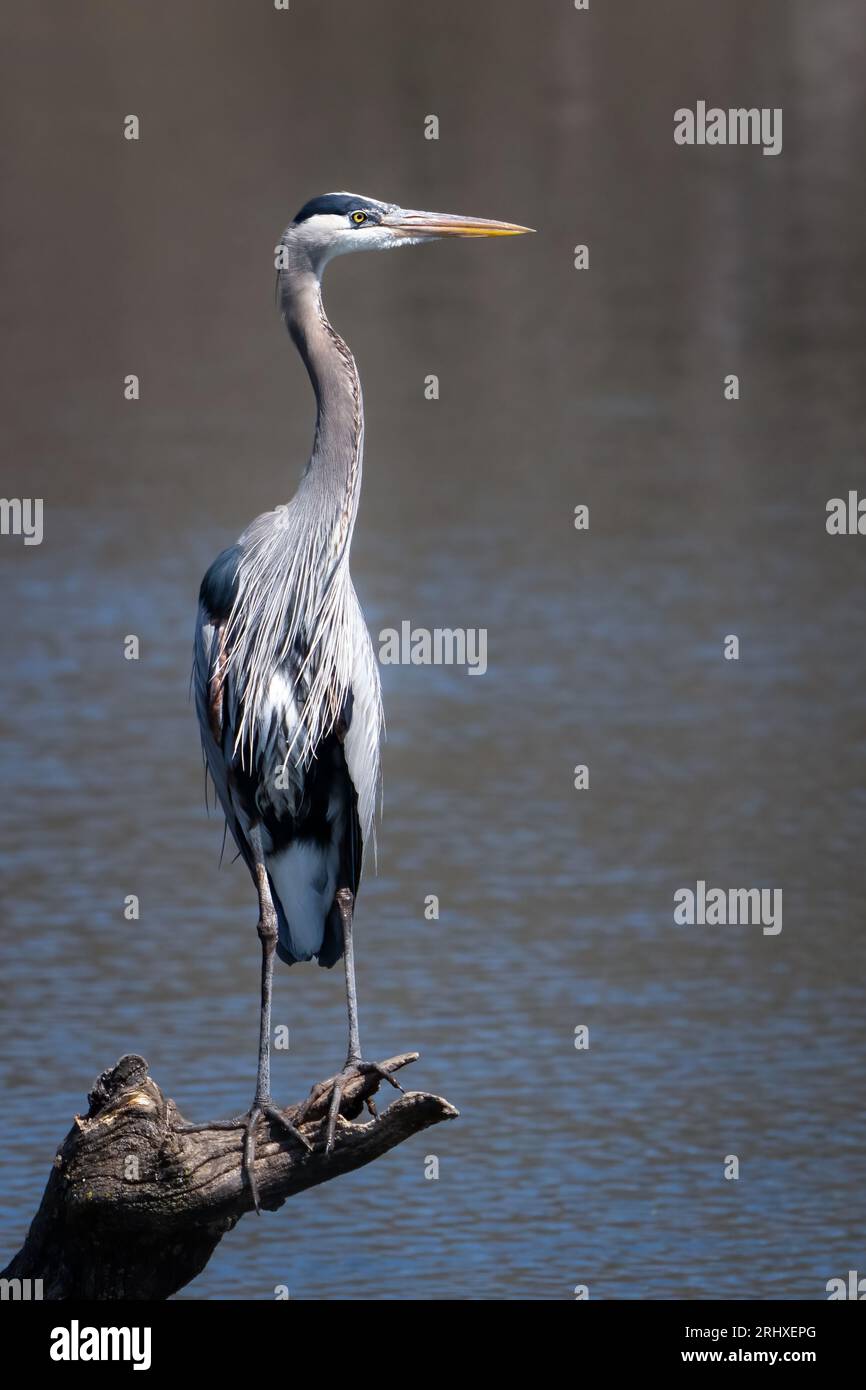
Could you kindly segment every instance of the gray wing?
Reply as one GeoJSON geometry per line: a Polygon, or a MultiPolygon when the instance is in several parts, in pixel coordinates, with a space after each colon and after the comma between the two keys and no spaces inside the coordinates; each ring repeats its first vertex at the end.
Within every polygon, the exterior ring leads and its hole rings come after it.
{"type": "Polygon", "coordinates": [[[252,855],[231,789],[229,777],[234,739],[231,714],[232,701],[225,671],[225,628],[234,598],[240,550],[235,546],[221,553],[206,574],[201,587],[194,639],[193,691],[205,763],[230,831],[248,867],[253,871],[252,855]]]}
{"type": "Polygon", "coordinates": [[[331,731],[318,739],[312,758],[295,761],[292,751],[300,725],[310,673],[304,673],[303,650],[292,650],[273,668],[262,699],[256,705],[249,746],[235,747],[241,726],[246,675],[229,662],[227,631],[236,593],[240,546],[220,555],[202,582],[193,656],[195,701],[205,760],[229,829],[251,873],[255,869],[247,832],[258,822],[279,925],[278,955],[289,964],[317,955],[321,965],[330,966],[342,956],[342,930],[333,898],[339,885],[357,891],[364,851],[372,837],[379,777],[379,742],[383,722],[379,678],[372,644],[352,585],[347,583],[344,617],[346,693],[342,714],[331,731]]]}

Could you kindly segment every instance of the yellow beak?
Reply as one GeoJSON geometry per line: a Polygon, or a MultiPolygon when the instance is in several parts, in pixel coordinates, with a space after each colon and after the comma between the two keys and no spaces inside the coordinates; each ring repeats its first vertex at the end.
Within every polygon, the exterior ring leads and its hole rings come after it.
{"type": "Polygon", "coordinates": [[[400,209],[396,209],[382,220],[382,225],[407,236],[439,237],[453,236],[458,237],[480,237],[511,236],[534,232],[533,228],[506,222],[448,214],[400,209]]]}

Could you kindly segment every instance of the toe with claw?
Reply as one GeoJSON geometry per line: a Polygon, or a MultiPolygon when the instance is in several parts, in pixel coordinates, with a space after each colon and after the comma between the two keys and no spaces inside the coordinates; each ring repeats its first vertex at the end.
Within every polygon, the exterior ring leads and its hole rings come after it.
{"type": "MultiPolygon", "coordinates": [[[[348,1085],[359,1078],[376,1077],[376,1090],[379,1081],[385,1081],[403,1094],[404,1089],[387,1068],[378,1063],[370,1063],[359,1058],[355,1060],[349,1059],[343,1069],[336,1076],[314,1088],[310,1096],[295,1116],[295,1123],[302,1124],[311,1108],[330,1096],[326,1118],[325,1153],[330,1154],[334,1147],[337,1119],[348,1085]]],[[[371,1095],[363,1099],[373,1117],[378,1116],[371,1095]]]]}
{"type": "Polygon", "coordinates": [[[229,1120],[214,1122],[207,1125],[183,1125],[179,1132],[192,1132],[204,1129],[228,1131],[241,1130],[243,1134],[243,1156],[242,1171],[250,1190],[255,1211],[261,1213],[260,1198],[255,1176],[256,1130],[260,1121],[265,1120],[300,1144],[306,1152],[312,1152],[312,1146],[294,1123],[287,1118],[270,1099],[255,1100],[248,1113],[229,1120]]]}

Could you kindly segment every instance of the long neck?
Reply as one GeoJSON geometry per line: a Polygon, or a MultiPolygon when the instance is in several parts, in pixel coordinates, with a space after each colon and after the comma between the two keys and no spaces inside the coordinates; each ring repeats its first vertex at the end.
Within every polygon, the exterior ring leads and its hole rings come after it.
{"type": "Polygon", "coordinates": [[[341,552],[348,547],[357,512],[361,483],[363,440],[363,409],[360,382],[355,362],[349,348],[330,325],[322,305],[320,279],[311,266],[302,263],[280,273],[280,299],[286,324],[308,370],[317,401],[317,419],[312,453],[299,491],[309,491],[334,545],[341,552]]]}

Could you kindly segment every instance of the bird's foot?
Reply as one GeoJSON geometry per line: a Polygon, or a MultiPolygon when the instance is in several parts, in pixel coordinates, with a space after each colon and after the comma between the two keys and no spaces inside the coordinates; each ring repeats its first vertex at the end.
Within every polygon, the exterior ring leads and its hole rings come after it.
{"type": "MultiPolygon", "coordinates": [[[[331,1093],[326,1119],[325,1154],[333,1152],[337,1119],[345,1100],[345,1093],[349,1083],[365,1077],[376,1077],[376,1083],[372,1091],[378,1089],[378,1081],[385,1081],[403,1094],[404,1089],[388,1069],[380,1064],[367,1062],[360,1058],[355,1059],[349,1058],[340,1073],[314,1087],[310,1095],[294,1116],[296,1124],[302,1124],[313,1107],[319,1108],[322,1101],[331,1093]]],[[[372,1115],[377,1118],[377,1111],[371,1095],[367,1095],[362,1102],[356,1100],[352,1103],[353,1115],[359,1113],[364,1102],[372,1115]]]]}
{"type": "Polygon", "coordinates": [[[261,1119],[269,1122],[297,1141],[307,1153],[312,1151],[312,1146],[300,1132],[299,1128],[282,1113],[269,1097],[255,1099],[250,1109],[246,1113],[225,1121],[212,1122],[206,1125],[183,1125],[179,1132],[189,1132],[207,1130],[229,1131],[243,1130],[242,1174],[249,1186],[255,1211],[260,1214],[260,1199],[255,1174],[256,1140],[256,1129],[261,1119]]]}

